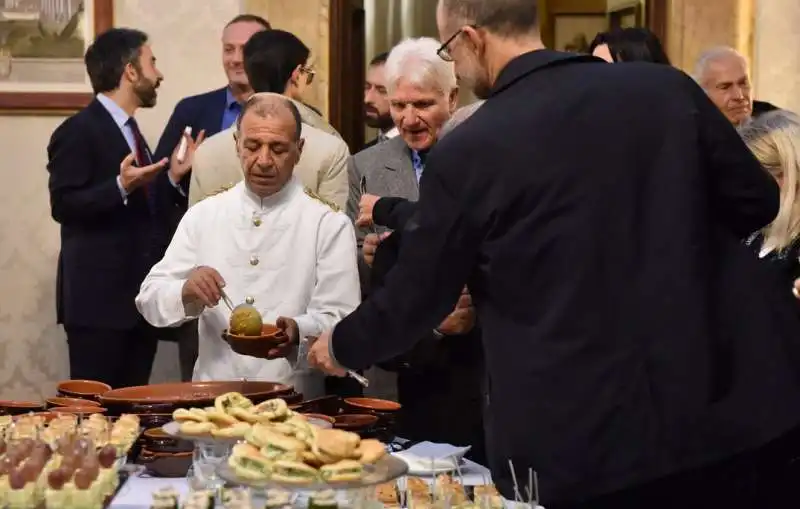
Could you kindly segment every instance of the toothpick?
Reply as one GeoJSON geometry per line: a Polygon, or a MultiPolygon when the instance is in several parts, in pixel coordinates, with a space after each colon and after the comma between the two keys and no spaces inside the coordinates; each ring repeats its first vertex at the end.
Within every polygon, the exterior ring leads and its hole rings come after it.
{"type": "Polygon", "coordinates": [[[535,470],[533,472],[534,494],[534,500],[536,503],[538,509],[539,503],[539,493],[538,480],[538,476],[535,470]]]}
{"type": "Polygon", "coordinates": [[[513,485],[515,496],[515,502],[522,502],[522,497],[519,490],[519,486],[517,480],[514,467],[513,462],[510,458],[508,461],[512,477],[513,485]]]}
{"type": "Polygon", "coordinates": [[[451,458],[454,463],[456,470],[457,473],[459,477],[459,480],[462,486],[464,485],[464,481],[462,473],[460,468],[458,459],[454,456],[449,457],[451,458]]]}
{"type": "Polygon", "coordinates": [[[527,488],[528,502],[530,506],[533,500],[533,472],[532,468],[529,467],[528,472],[528,483],[527,488]]]}

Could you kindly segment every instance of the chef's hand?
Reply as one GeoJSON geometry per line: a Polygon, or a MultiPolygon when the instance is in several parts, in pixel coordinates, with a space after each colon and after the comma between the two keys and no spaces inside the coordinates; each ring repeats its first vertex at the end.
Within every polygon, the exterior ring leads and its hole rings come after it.
{"type": "Polygon", "coordinates": [[[375,253],[379,244],[389,236],[392,232],[385,232],[381,234],[369,234],[365,236],[362,247],[362,253],[366,264],[371,267],[373,263],[375,253]]]}
{"type": "Polygon", "coordinates": [[[794,281],[794,284],[792,290],[793,295],[798,299],[800,299],[800,278],[799,278],[794,281]]]}
{"type": "Polygon", "coordinates": [[[291,318],[279,317],[276,321],[276,325],[280,330],[278,336],[283,341],[268,351],[266,359],[286,358],[299,343],[299,329],[295,320],[291,318]]]}
{"type": "Polygon", "coordinates": [[[473,328],[475,324],[475,310],[472,304],[471,296],[465,287],[453,311],[439,326],[435,329],[444,335],[461,335],[469,333],[473,328]]]}
{"type": "Polygon", "coordinates": [[[373,211],[375,203],[381,198],[379,196],[368,194],[361,195],[359,206],[359,215],[356,221],[356,225],[362,227],[368,227],[373,225],[373,211]]]}
{"type": "Polygon", "coordinates": [[[221,298],[222,289],[225,285],[225,282],[221,275],[215,269],[205,266],[199,266],[191,271],[187,279],[182,288],[182,299],[184,303],[191,303],[199,301],[207,307],[213,307],[217,305],[221,298]]]}
{"type": "Polygon", "coordinates": [[[194,140],[191,135],[184,132],[181,139],[174,149],[170,159],[169,170],[168,168],[169,177],[175,184],[179,183],[192,167],[193,159],[196,149],[205,140],[205,130],[201,130],[194,140]],[[183,158],[180,162],[178,158],[180,147],[184,140],[186,141],[186,150],[183,158]]]}
{"type": "Polygon", "coordinates": [[[336,364],[330,356],[329,347],[332,331],[325,331],[311,346],[308,355],[308,361],[310,366],[319,370],[327,374],[342,377],[347,376],[347,371],[336,364]]]}

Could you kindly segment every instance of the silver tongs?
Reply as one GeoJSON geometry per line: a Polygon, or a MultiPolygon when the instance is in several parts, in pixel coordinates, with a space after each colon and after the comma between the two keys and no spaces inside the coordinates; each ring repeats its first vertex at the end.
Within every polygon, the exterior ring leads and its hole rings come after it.
{"type": "MultiPolygon", "coordinates": [[[[301,338],[298,346],[297,359],[298,359],[296,369],[309,369],[308,360],[308,352],[310,341],[305,338],[301,338]]],[[[366,389],[369,385],[369,382],[367,378],[352,370],[347,370],[347,375],[355,380],[366,389]]]]}

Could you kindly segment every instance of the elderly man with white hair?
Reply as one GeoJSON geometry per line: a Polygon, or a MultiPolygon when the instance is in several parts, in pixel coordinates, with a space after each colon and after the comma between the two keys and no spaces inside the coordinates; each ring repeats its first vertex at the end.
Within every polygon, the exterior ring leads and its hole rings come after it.
{"type": "Polygon", "coordinates": [[[733,48],[725,46],[717,46],[709,49],[701,53],[696,62],[693,74],[695,79],[706,92],[712,101],[735,126],[740,126],[748,121],[752,116],[776,109],[773,105],[760,101],[752,101],[752,87],[748,63],[746,58],[739,52],[733,48]]]}
{"type": "MultiPolygon", "coordinates": [[[[436,54],[440,44],[430,37],[405,40],[392,49],[385,66],[390,111],[400,136],[356,154],[349,160],[349,177],[350,191],[347,212],[354,221],[359,217],[360,203],[374,202],[380,197],[390,197],[414,201],[418,199],[419,180],[424,174],[427,153],[440,137],[444,126],[456,109],[458,92],[453,65],[440,59],[436,54]]],[[[419,341],[416,348],[380,366],[397,373],[397,397],[403,406],[398,421],[398,434],[413,440],[430,440],[471,446],[475,460],[484,460],[481,386],[483,369],[479,332],[473,329],[475,312],[466,293],[451,315],[419,341]],[[457,426],[452,426],[451,417],[456,413],[463,416],[457,426]]],[[[375,395],[394,396],[384,377],[373,369],[368,375],[383,389],[375,395]]],[[[385,237],[390,230],[385,226],[366,224],[357,231],[361,241],[370,230],[385,237]]],[[[362,275],[365,283],[373,273],[360,256],[362,275]]],[[[369,288],[365,285],[362,290],[369,294],[369,288]]]]}

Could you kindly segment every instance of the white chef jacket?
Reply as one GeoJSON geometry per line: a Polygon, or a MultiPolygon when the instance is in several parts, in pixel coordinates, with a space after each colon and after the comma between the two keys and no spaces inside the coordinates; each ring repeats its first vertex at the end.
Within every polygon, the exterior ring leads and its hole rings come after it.
{"type": "Polygon", "coordinates": [[[264,199],[250,192],[242,182],[229,190],[201,201],[185,214],[162,260],[153,267],[143,282],[136,300],[137,307],[145,319],[155,327],[172,327],[199,316],[199,353],[192,379],[201,381],[252,378],[290,384],[307,398],[324,395],[324,375],[306,368],[295,370],[295,362],[285,359],[266,360],[236,354],[220,336],[229,323],[230,311],[222,302],[213,308],[183,304],[181,296],[183,285],[194,267],[206,266],[216,269],[226,282],[225,291],[234,303],[252,302],[264,318],[265,323],[274,323],[279,316],[294,318],[298,325],[301,338],[319,335],[355,309],[359,305],[360,291],[356,259],[357,250],[354,229],[346,215],[335,210],[304,190],[297,177],[293,177],[281,191],[264,199]]]}

